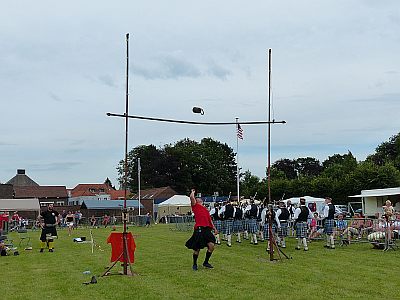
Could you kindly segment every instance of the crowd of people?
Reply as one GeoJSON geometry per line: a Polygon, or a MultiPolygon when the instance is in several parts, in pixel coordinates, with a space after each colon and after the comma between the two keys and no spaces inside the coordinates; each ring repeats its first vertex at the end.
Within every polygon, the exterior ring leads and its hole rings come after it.
{"type": "Polygon", "coordinates": [[[350,244],[352,240],[360,240],[363,236],[370,241],[377,237],[387,237],[390,242],[400,229],[400,214],[395,212],[389,200],[385,204],[382,215],[376,215],[375,219],[364,218],[359,214],[355,214],[352,220],[345,220],[345,214],[334,205],[331,198],[325,198],[325,205],[323,211],[317,212],[315,206],[307,204],[305,198],[300,198],[299,205],[295,206],[289,201],[279,201],[278,206],[258,204],[253,200],[248,203],[241,204],[236,202],[227,201],[222,203],[215,203],[213,208],[208,211],[199,198],[194,197],[194,189],[190,196],[195,222],[195,229],[193,235],[186,244],[187,247],[194,250],[193,270],[197,270],[197,259],[200,249],[207,247],[207,254],[205,264],[209,264],[208,259],[214,249],[214,244],[220,245],[223,239],[228,247],[233,247],[232,239],[236,236],[236,242],[241,244],[245,240],[249,240],[251,244],[258,245],[260,241],[267,241],[266,251],[270,251],[272,242],[279,247],[286,248],[286,240],[288,236],[293,236],[298,240],[294,249],[308,251],[310,242],[317,238],[325,240],[324,247],[330,249],[335,249],[335,241],[344,244],[350,244]],[[204,215],[204,210],[209,212],[209,220],[204,215]],[[381,235],[372,235],[377,232],[381,232],[381,235]],[[210,237],[209,232],[213,232],[213,238],[210,237]]]}

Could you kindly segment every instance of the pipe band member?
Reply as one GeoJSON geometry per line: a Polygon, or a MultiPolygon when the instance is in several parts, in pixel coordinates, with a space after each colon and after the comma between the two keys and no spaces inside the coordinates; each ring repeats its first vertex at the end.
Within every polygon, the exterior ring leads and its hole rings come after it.
{"type": "Polygon", "coordinates": [[[211,209],[210,214],[211,217],[214,225],[217,230],[218,233],[215,233],[216,242],[219,246],[221,244],[220,235],[219,237],[219,232],[221,232],[222,228],[222,220],[220,216],[219,215],[220,205],[217,203],[215,203],[215,205],[213,209],[211,209]]]}
{"type": "Polygon", "coordinates": [[[323,213],[324,219],[324,227],[327,240],[326,241],[326,245],[323,247],[333,249],[335,248],[334,237],[334,228],[335,224],[334,219],[336,213],[340,213],[338,212],[335,207],[332,203],[332,199],[326,196],[325,201],[326,207],[325,205],[323,213]]]}
{"type": "Polygon", "coordinates": [[[282,248],[286,248],[286,241],[285,239],[288,235],[288,222],[290,217],[290,213],[288,209],[286,207],[284,202],[280,200],[279,205],[279,207],[276,213],[276,215],[278,218],[280,222],[280,228],[278,228],[278,245],[282,247],[282,248]]]}
{"type": "Polygon", "coordinates": [[[304,198],[300,198],[300,207],[296,208],[294,216],[296,231],[297,245],[295,249],[300,251],[300,247],[302,243],[304,247],[304,251],[308,251],[307,238],[307,232],[308,226],[307,222],[308,218],[313,219],[314,217],[311,211],[306,205],[306,201],[304,198]]]}
{"type": "Polygon", "coordinates": [[[232,238],[234,219],[236,209],[232,204],[230,200],[228,198],[226,205],[223,206],[219,212],[220,216],[221,217],[222,217],[225,223],[224,234],[226,235],[227,241],[227,246],[230,247],[232,246],[231,240],[232,238]]]}
{"type": "Polygon", "coordinates": [[[257,218],[259,214],[259,208],[255,203],[253,199],[250,199],[250,204],[246,207],[245,212],[245,216],[248,222],[248,231],[250,234],[250,240],[254,245],[258,245],[257,238],[258,226],[257,222],[257,218]]]}
{"type": "Polygon", "coordinates": [[[264,208],[261,214],[262,223],[264,232],[264,237],[266,241],[267,239],[267,249],[265,250],[270,251],[273,247],[273,246],[270,241],[270,237],[273,241],[274,240],[277,233],[277,228],[280,228],[281,225],[279,220],[274,210],[273,209],[272,205],[268,205],[268,206],[264,208]],[[271,223],[271,230],[272,236],[270,236],[270,221],[271,223]]]}
{"type": "Polygon", "coordinates": [[[215,241],[215,237],[212,231],[213,229],[216,234],[219,234],[213,223],[210,216],[209,212],[205,206],[203,206],[203,201],[199,198],[195,198],[195,191],[196,190],[192,189],[190,194],[191,206],[195,221],[194,230],[193,234],[190,239],[186,242],[185,246],[190,249],[193,249],[193,264],[192,268],[194,271],[198,271],[197,260],[199,255],[200,249],[207,247],[207,250],[203,266],[207,268],[213,268],[213,266],[208,262],[214,250],[215,241]]]}
{"type": "Polygon", "coordinates": [[[50,253],[54,251],[54,242],[53,237],[57,237],[57,233],[56,228],[57,225],[60,221],[60,216],[58,212],[53,209],[53,204],[49,204],[46,211],[41,212],[38,218],[41,224],[42,230],[40,238],[41,243],[40,244],[40,252],[43,252],[46,246],[46,242],[50,253]]]}
{"type": "Polygon", "coordinates": [[[244,214],[242,209],[237,203],[235,206],[235,211],[233,228],[233,232],[237,234],[237,238],[236,242],[241,243],[241,234],[243,231],[243,218],[244,214]]]}

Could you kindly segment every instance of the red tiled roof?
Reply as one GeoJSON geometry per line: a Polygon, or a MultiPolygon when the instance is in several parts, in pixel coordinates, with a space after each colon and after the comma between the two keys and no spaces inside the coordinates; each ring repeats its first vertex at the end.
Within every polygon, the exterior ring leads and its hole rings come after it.
{"type": "Polygon", "coordinates": [[[14,186],[15,196],[15,198],[67,198],[67,191],[65,186],[14,186]]]}
{"type": "Polygon", "coordinates": [[[71,191],[71,197],[90,196],[92,196],[100,194],[111,194],[111,192],[115,190],[106,184],[102,183],[104,184],[79,184],[74,188],[71,191]]]}
{"type": "MultiPolygon", "coordinates": [[[[120,200],[125,198],[125,191],[123,190],[112,190],[110,191],[111,199],[112,200],[120,200]]],[[[131,195],[129,190],[127,190],[127,200],[131,195]]]]}
{"type": "MultiPolygon", "coordinates": [[[[155,188],[143,190],[140,191],[141,199],[145,200],[148,199],[150,200],[153,199],[167,198],[172,197],[172,196],[177,194],[177,192],[170,187],[168,186],[166,187],[155,188]]],[[[130,198],[137,199],[138,197],[138,193],[136,193],[130,198]]]]}

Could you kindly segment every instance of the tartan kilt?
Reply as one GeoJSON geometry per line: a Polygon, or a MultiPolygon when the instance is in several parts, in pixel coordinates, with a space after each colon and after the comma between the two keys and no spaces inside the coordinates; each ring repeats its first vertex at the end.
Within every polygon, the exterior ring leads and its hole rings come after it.
{"type": "Polygon", "coordinates": [[[253,234],[258,232],[258,224],[256,219],[249,219],[248,228],[249,233],[253,233],[253,234]]]}
{"type": "Polygon", "coordinates": [[[221,232],[225,234],[226,232],[226,220],[221,220],[221,232]]]}
{"type": "Polygon", "coordinates": [[[234,220],[232,219],[227,219],[226,221],[225,219],[226,225],[224,233],[228,235],[231,235],[233,231],[233,226],[234,220]]]}
{"type": "Polygon", "coordinates": [[[325,232],[328,236],[329,235],[333,234],[334,230],[334,220],[332,219],[326,219],[325,222],[325,227],[324,225],[325,232]]]}
{"type": "Polygon", "coordinates": [[[210,227],[199,227],[194,230],[194,231],[192,235],[189,240],[185,243],[185,246],[190,249],[197,250],[205,248],[209,242],[215,243],[216,241],[215,237],[210,227]]]}
{"type": "Polygon", "coordinates": [[[44,242],[47,240],[47,237],[57,237],[57,233],[55,225],[54,227],[49,227],[45,226],[42,230],[40,238],[41,241],[44,242]]]}
{"type": "Polygon", "coordinates": [[[249,231],[249,219],[246,218],[243,222],[244,222],[244,231],[249,231]]]}
{"type": "Polygon", "coordinates": [[[296,237],[299,238],[306,238],[307,236],[308,225],[307,222],[300,222],[296,223],[296,237]]]}
{"type": "Polygon", "coordinates": [[[263,232],[264,228],[264,226],[261,221],[259,221],[257,222],[258,226],[258,230],[259,232],[263,232]]]}
{"type": "Polygon", "coordinates": [[[278,236],[281,238],[287,237],[288,235],[288,223],[286,222],[282,222],[280,223],[281,227],[279,228],[278,229],[278,236]]]}
{"type": "MultiPolygon", "coordinates": [[[[264,226],[264,239],[268,240],[269,238],[269,223],[265,223],[264,226]]],[[[272,233],[273,235],[276,234],[277,230],[276,224],[274,222],[272,225],[272,233]]]]}
{"type": "Polygon", "coordinates": [[[214,225],[218,232],[221,232],[222,228],[222,221],[220,220],[217,220],[213,221],[214,225]]]}
{"type": "Polygon", "coordinates": [[[234,220],[233,227],[233,231],[234,233],[238,233],[243,231],[243,220],[234,220]]]}

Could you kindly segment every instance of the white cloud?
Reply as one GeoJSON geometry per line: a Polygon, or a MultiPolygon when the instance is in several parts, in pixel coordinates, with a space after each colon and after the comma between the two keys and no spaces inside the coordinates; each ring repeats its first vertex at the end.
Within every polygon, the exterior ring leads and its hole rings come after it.
{"type": "MultiPolygon", "coordinates": [[[[273,115],[276,120],[286,120],[288,124],[272,126],[272,159],[312,156],[322,159],[337,152],[345,153],[350,149],[358,159],[362,159],[380,143],[399,131],[398,111],[400,50],[398,1],[284,1],[255,1],[245,4],[239,0],[217,2],[209,0],[198,2],[156,0],[144,2],[121,1],[116,3],[88,1],[72,1],[55,4],[51,1],[8,3],[0,12],[2,23],[0,30],[0,102],[2,110],[0,142],[0,182],[13,178],[16,168],[31,168],[40,183],[72,186],[81,182],[102,182],[106,177],[117,178],[115,166],[123,156],[124,130],[123,120],[106,117],[105,112],[123,113],[125,108],[126,33],[130,31],[130,114],[179,119],[211,121],[265,120],[267,116],[268,48],[272,48],[273,115]],[[205,116],[192,115],[192,106],[201,106],[206,112],[205,116]]],[[[181,126],[134,120],[130,124],[130,147],[143,144],[165,145],[186,137],[199,140],[207,135],[236,147],[234,127],[213,128],[197,126],[181,126]]],[[[261,176],[265,173],[266,155],[266,126],[244,126],[245,136],[242,147],[241,167],[261,176]]]]}

